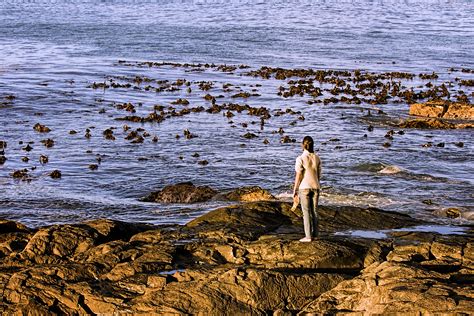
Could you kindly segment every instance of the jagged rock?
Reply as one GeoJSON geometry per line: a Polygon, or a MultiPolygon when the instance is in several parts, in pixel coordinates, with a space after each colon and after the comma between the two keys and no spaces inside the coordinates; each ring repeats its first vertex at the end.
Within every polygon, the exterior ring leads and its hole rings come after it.
{"type": "Polygon", "coordinates": [[[419,116],[434,118],[457,119],[467,119],[474,120],[474,105],[468,103],[464,103],[445,101],[428,101],[430,102],[412,104],[410,107],[409,114],[419,116]]]}
{"type": "Polygon", "coordinates": [[[326,273],[308,273],[268,271],[257,269],[247,269],[231,268],[197,273],[193,271],[176,272],[172,277],[175,281],[168,284],[162,289],[148,289],[144,296],[135,298],[132,303],[139,307],[138,311],[142,313],[152,313],[158,311],[170,313],[190,314],[201,313],[211,315],[221,315],[225,314],[240,315],[266,315],[265,311],[273,310],[277,307],[295,310],[300,310],[309,299],[313,298],[330,289],[348,276],[326,273]]]}
{"type": "Polygon", "coordinates": [[[186,183],[181,183],[164,187],[162,190],[152,193],[148,196],[143,199],[143,201],[150,202],[173,203],[191,203],[204,202],[209,200],[218,192],[213,189],[207,186],[202,186],[198,187],[190,182],[184,182],[186,183]]]}
{"type": "Polygon", "coordinates": [[[360,276],[350,280],[341,282],[338,286],[322,295],[304,308],[303,313],[329,313],[333,314],[341,312],[347,313],[378,314],[403,313],[448,313],[452,314],[472,312],[472,288],[451,282],[449,275],[427,270],[404,264],[386,261],[382,263],[373,265],[364,270],[360,276]]]}
{"type": "Polygon", "coordinates": [[[375,313],[415,312],[436,313],[472,313],[472,283],[474,279],[474,247],[472,241],[472,229],[466,231],[468,235],[450,236],[405,231],[390,233],[386,240],[376,240],[335,235],[334,232],[358,229],[374,230],[407,227],[424,223],[401,214],[370,208],[319,206],[321,237],[310,243],[299,243],[303,231],[301,214],[291,211],[291,204],[278,201],[259,201],[218,208],[184,225],[155,226],[107,220],[96,220],[74,225],[56,225],[33,230],[12,221],[0,220],[0,290],[3,294],[0,306],[3,313],[82,314],[164,314],[199,314],[294,315],[300,313],[333,314],[338,312],[375,313]]]}

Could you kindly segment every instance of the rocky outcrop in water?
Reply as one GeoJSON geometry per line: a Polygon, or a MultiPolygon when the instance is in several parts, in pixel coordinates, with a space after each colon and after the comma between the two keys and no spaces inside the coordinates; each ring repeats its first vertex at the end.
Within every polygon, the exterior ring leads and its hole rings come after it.
{"type": "Polygon", "coordinates": [[[218,191],[208,186],[196,186],[190,182],[186,182],[173,185],[166,186],[161,190],[151,193],[142,200],[146,202],[173,203],[192,203],[205,202],[211,200],[249,202],[253,201],[272,200],[276,198],[268,192],[268,191],[257,186],[244,187],[219,193],[218,191]]]}
{"type": "Polygon", "coordinates": [[[194,185],[190,182],[184,182],[164,187],[163,189],[152,193],[148,196],[143,199],[143,201],[150,202],[173,203],[193,203],[209,201],[217,192],[217,191],[207,186],[202,186],[198,187],[194,185]]]}
{"type": "Polygon", "coordinates": [[[292,212],[288,203],[270,201],[246,203],[218,209],[196,219],[184,226],[157,226],[100,220],[71,225],[58,225],[31,230],[17,222],[0,220],[0,289],[3,293],[0,308],[4,313],[78,314],[151,313],[220,315],[225,314],[277,315],[303,313],[368,312],[472,312],[472,291],[474,253],[472,235],[448,237],[434,234],[397,233],[386,239],[378,240],[349,237],[333,233],[350,229],[379,230],[417,225],[422,223],[405,215],[373,209],[321,206],[320,211],[322,236],[311,243],[301,243],[297,240],[303,235],[300,215],[292,212]]]}
{"type": "Polygon", "coordinates": [[[411,115],[434,118],[455,119],[463,119],[474,120],[474,105],[468,103],[464,103],[444,101],[431,101],[424,103],[415,103],[410,106],[409,114],[411,115]]]}
{"type": "Polygon", "coordinates": [[[449,129],[474,128],[474,123],[471,122],[474,120],[474,105],[467,103],[454,102],[446,101],[431,101],[424,103],[415,103],[410,106],[409,114],[411,115],[423,117],[424,118],[408,119],[401,122],[397,127],[406,128],[438,129],[449,129]],[[458,120],[472,120],[470,121],[460,121],[458,120]]]}

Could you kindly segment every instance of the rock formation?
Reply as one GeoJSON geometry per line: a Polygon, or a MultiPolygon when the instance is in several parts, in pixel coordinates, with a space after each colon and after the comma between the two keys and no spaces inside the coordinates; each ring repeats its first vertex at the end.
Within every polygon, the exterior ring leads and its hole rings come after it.
{"type": "Polygon", "coordinates": [[[409,114],[411,115],[434,118],[455,119],[461,119],[474,120],[474,105],[468,103],[464,103],[445,101],[430,101],[425,103],[415,103],[410,106],[409,114]]]}
{"type": "Polygon", "coordinates": [[[464,103],[445,101],[430,101],[425,103],[415,103],[410,106],[409,114],[416,116],[422,117],[424,118],[409,119],[403,121],[397,126],[403,128],[413,128],[436,129],[474,128],[474,123],[471,122],[474,120],[474,105],[468,103],[464,103]],[[463,122],[458,120],[469,120],[463,122]]]}
{"type": "Polygon", "coordinates": [[[321,206],[319,210],[321,237],[310,243],[301,243],[297,240],[303,235],[302,220],[298,212],[292,212],[289,203],[274,201],[259,201],[219,208],[193,220],[184,226],[133,224],[109,220],[98,220],[72,225],[60,225],[31,229],[12,221],[0,220],[0,289],[3,293],[0,308],[6,314],[103,314],[128,313],[132,314],[279,315],[303,313],[330,314],[338,312],[378,313],[403,312],[420,313],[470,313],[474,312],[472,291],[474,252],[471,228],[466,235],[444,236],[432,233],[393,233],[384,239],[366,239],[334,234],[346,230],[375,230],[408,227],[424,223],[404,215],[372,208],[321,206]]]}
{"type": "Polygon", "coordinates": [[[173,203],[192,203],[205,202],[211,200],[248,202],[255,201],[273,200],[276,198],[268,192],[268,191],[257,186],[244,187],[219,193],[218,191],[208,186],[196,186],[190,182],[186,182],[173,185],[166,186],[161,190],[153,192],[143,199],[142,200],[146,202],[173,203]]]}

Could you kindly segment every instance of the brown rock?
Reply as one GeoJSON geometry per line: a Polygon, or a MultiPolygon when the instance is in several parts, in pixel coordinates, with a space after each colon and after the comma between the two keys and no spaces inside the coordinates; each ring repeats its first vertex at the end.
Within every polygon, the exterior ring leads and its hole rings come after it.
{"type": "Polygon", "coordinates": [[[398,127],[405,128],[411,128],[432,129],[455,129],[456,125],[453,123],[438,119],[410,119],[404,121],[399,124],[398,123],[398,127]]]}
{"type": "Polygon", "coordinates": [[[233,191],[221,193],[215,196],[215,199],[220,200],[236,201],[247,202],[261,201],[270,200],[275,200],[275,197],[270,193],[268,191],[257,186],[251,186],[249,187],[244,187],[233,190],[233,191]]]}
{"type": "Polygon", "coordinates": [[[417,103],[410,106],[409,114],[419,116],[434,118],[457,119],[465,119],[474,120],[474,105],[467,103],[452,102],[448,101],[430,101],[426,103],[417,103]]]}
{"type": "Polygon", "coordinates": [[[38,123],[34,125],[33,129],[38,132],[43,133],[47,133],[51,131],[52,130],[48,127],[39,123],[38,123]]]}
{"type": "Polygon", "coordinates": [[[375,264],[365,269],[359,277],[341,283],[333,289],[325,293],[304,308],[303,313],[324,313],[328,311],[335,313],[341,312],[348,313],[392,314],[397,313],[436,313],[447,314],[468,313],[473,312],[468,288],[451,283],[449,276],[439,273],[422,269],[416,267],[393,262],[384,262],[380,264],[375,264]]]}
{"type": "Polygon", "coordinates": [[[335,235],[331,233],[355,229],[378,230],[414,225],[421,223],[405,215],[368,208],[319,206],[321,237],[309,243],[298,242],[303,234],[301,215],[291,211],[289,203],[274,201],[260,201],[219,208],[184,225],[155,226],[106,220],[96,220],[74,225],[56,225],[32,231],[16,222],[0,220],[0,309],[7,314],[59,314],[72,315],[129,313],[134,314],[223,314],[274,315],[358,313],[364,314],[419,313],[472,313],[472,275],[474,259],[474,248],[471,235],[445,236],[428,233],[395,232],[385,241],[335,235]]]}
{"type": "Polygon", "coordinates": [[[162,190],[152,193],[148,196],[143,199],[143,201],[150,202],[173,203],[195,203],[209,201],[217,192],[213,189],[207,186],[202,186],[198,187],[190,182],[184,182],[186,183],[181,183],[164,187],[162,190]]]}

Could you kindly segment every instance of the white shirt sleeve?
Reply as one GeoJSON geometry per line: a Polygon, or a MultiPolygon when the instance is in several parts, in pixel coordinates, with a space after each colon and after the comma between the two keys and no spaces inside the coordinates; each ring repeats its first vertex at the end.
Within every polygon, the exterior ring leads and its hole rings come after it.
{"type": "Polygon", "coordinates": [[[298,174],[298,172],[303,172],[304,170],[303,164],[301,156],[297,157],[295,165],[295,170],[298,174]]]}

